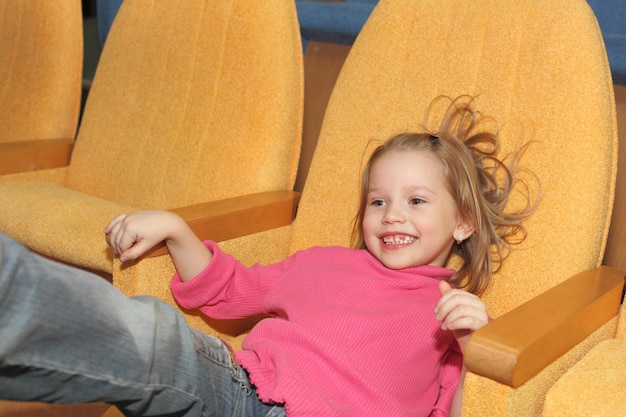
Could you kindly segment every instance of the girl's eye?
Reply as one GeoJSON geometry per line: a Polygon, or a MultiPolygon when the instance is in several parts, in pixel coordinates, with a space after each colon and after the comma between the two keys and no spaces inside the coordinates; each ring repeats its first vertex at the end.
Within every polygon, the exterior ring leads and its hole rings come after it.
{"type": "Polygon", "coordinates": [[[412,205],[419,205],[424,203],[425,201],[423,199],[419,198],[413,198],[409,200],[409,203],[412,205]]]}
{"type": "Polygon", "coordinates": [[[385,204],[384,201],[385,200],[379,199],[374,199],[376,200],[372,200],[370,204],[372,206],[383,206],[385,204]]]}

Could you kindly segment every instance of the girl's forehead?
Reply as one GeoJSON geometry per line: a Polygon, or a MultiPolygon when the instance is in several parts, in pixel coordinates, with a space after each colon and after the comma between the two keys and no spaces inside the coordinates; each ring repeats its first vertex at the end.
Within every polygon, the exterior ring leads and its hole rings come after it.
{"type": "Polygon", "coordinates": [[[440,183],[444,181],[443,168],[441,161],[431,152],[426,151],[404,150],[391,150],[380,156],[373,164],[371,168],[370,179],[370,186],[382,185],[390,180],[396,181],[401,183],[414,182],[418,184],[429,183],[440,183]]]}
{"type": "Polygon", "coordinates": [[[434,170],[442,172],[443,165],[442,164],[435,154],[429,151],[422,151],[399,149],[395,149],[386,152],[379,157],[372,165],[372,170],[379,168],[389,169],[396,166],[400,166],[405,170],[413,170],[417,171],[434,170]]]}

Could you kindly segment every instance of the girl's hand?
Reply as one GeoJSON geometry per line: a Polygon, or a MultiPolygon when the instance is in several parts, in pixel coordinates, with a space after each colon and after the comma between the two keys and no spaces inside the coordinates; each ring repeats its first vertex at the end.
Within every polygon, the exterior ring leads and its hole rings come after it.
{"type": "Polygon", "coordinates": [[[211,262],[213,255],[196,236],[182,218],[173,213],[165,211],[142,211],[121,215],[113,219],[104,230],[107,242],[122,262],[134,260],[156,245],[164,241],[182,281],[188,281],[198,274],[211,262]]]}
{"type": "Polygon", "coordinates": [[[487,324],[489,319],[485,305],[479,297],[464,290],[453,289],[447,281],[440,281],[439,286],[439,290],[442,296],[435,307],[436,320],[442,322],[442,329],[453,331],[463,353],[472,333],[487,324]]]}
{"type": "Polygon", "coordinates": [[[137,259],[147,251],[156,245],[168,239],[176,233],[176,229],[181,227],[180,222],[184,223],[179,217],[172,213],[164,211],[140,211],[118,216],[109,223],[104,230],[107,242],[113,249],[115,253],[123,263],[124,262],[137,259]]]}

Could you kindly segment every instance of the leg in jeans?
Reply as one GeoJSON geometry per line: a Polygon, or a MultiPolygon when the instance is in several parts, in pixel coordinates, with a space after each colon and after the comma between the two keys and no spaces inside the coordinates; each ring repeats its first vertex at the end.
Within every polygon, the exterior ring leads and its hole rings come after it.
{"type": "Polygon", "coordinates": [[[244,371],[238,365],[232,365],[227,347],[219,340],[188,327],[184,319],[173,307],[152,297],[128,298],[100,277],[39,257],[0,233],[0,396],[4,399],[66,403],[107,402],[115,405],[127,415],[208,416],[237,415],[279,415],[285,411],[260,402],[244,371]]]}

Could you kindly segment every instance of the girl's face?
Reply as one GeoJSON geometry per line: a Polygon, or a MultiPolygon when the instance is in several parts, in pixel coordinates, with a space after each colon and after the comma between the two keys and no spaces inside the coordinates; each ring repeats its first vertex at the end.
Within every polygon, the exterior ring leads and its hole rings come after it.
{"type": "Polygon", "coordinates": [[[447,259],[455,238],[462,234],[466,240],[474,230],[461,220],[456,203],[447,189],[440,162],[431,153],[402,150],[393,150],[379,157],[370,168],[369,185],[363,221],[363,236],[368,250],[382,263],[390,269],[399,269],[423,265],[443,266],[447,259]]]}

